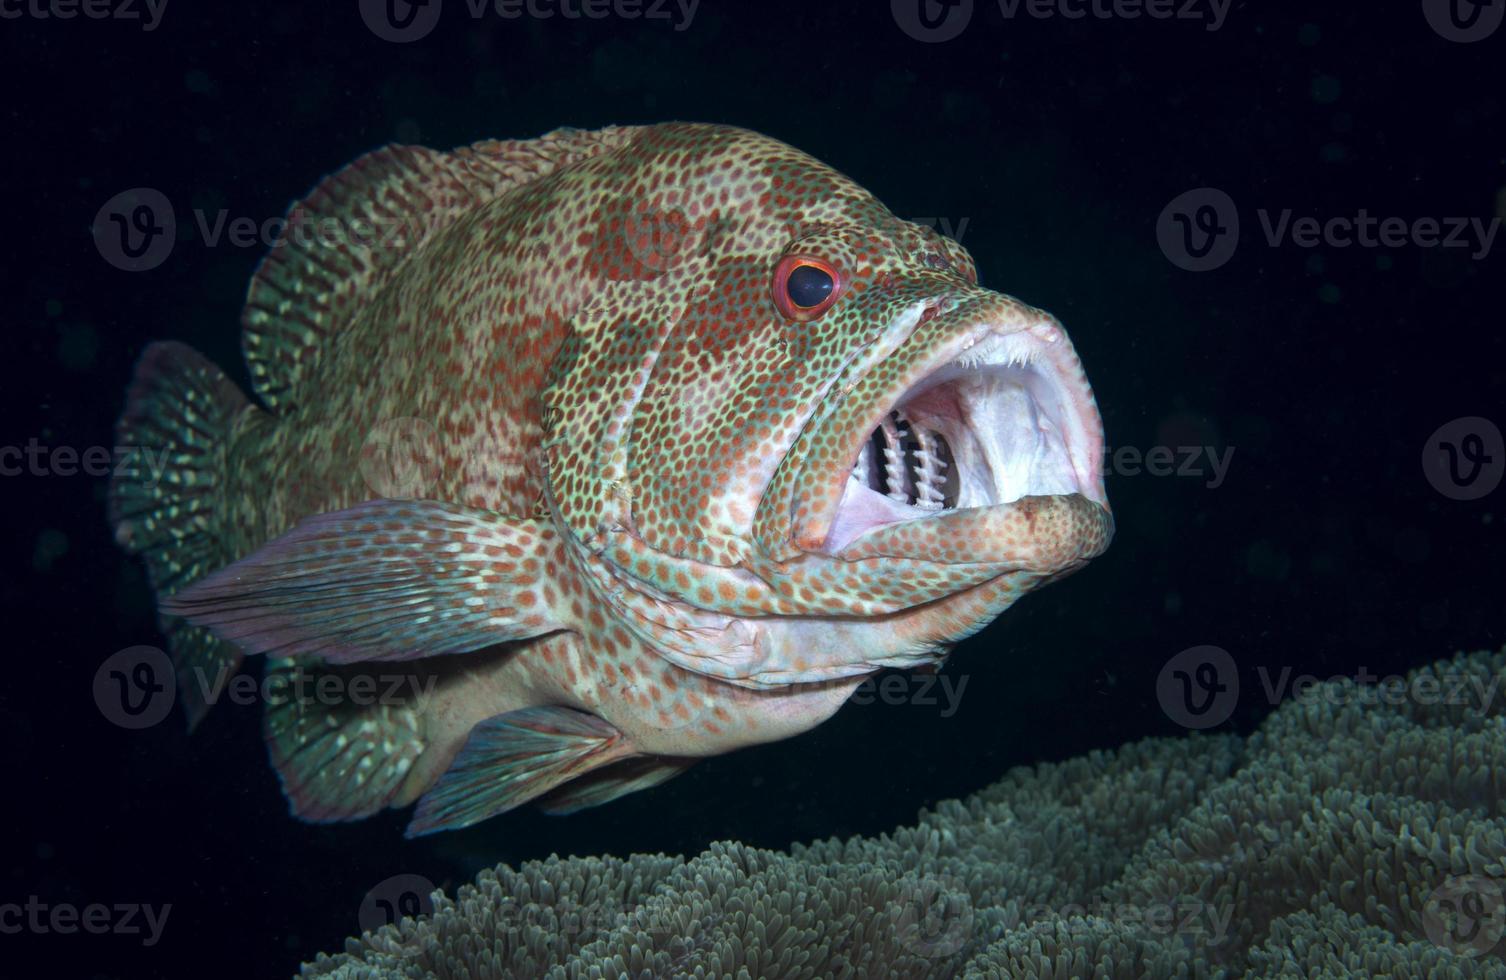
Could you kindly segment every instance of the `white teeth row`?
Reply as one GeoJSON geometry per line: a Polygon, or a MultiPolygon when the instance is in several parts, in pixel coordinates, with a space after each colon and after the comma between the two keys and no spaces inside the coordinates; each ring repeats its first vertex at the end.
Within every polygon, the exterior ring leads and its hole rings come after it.
{"type": "Polygon", "coordinates": [[[904,452],[899,431],[892,418],[886,418],[879,424],[885,443],[883,451],[885,463],[885,475],[889,498],[902,503],[908,503],[909,497],[905,491],[907,486],[904,459],[904,452]]]}
{"type": "Polygon", "coordinates": [[[943,491],[945,485],[947,462],[940,457],[937,446],[940,437],[931,431],[915,426],[898,410],[881,421],[878,431],[883,438],[883,463],[882,484],[874,478],[875,446],[872,439],[865,443],[850,477],[861,485],[875,490],[886,489],[886,495],[896,502],[926,510],[940,510],[946,506],[943,491]],[[917,444],[907,452],[904,444],[907,439],[917,444]]]}
{"type": "Polygon", "coordinates": [[[916,506],[926,509],[940,509],[944,507],[943,488],[945,477],[943,472],[948,464],[937,455],[934,443],[934,434],[918,427],[913,430],[919,445],[914,454],[916,460],[915,473],[915,483],[918,499],[916,506]]]}

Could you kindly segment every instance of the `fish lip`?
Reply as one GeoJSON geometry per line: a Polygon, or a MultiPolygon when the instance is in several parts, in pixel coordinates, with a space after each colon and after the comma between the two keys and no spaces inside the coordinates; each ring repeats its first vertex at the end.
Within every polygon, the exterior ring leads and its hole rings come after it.
{"type": "MultiPolygon", "coordinates": [[[[1053,316],[1019,306],[1031,315],[976,322],[940,348],[919,377],[896,396],[877,402],[868,433],[874,433],[893,412],[940,433],[961,473],[956,500],[943,507],[897,501],[850,474],[830,507],[820,551],[838,558],[869,534],[895,524],[969,512],[994,512],[1039,505],[1044,497],[1081,498],[1101,509],[1111,525],[1112,518],[1102,480],[1103,429],[1091,389],[1066,333],[1053,316]]],[[[863,461],[865,441],[854,454],[852,470],[863,461]]]]}

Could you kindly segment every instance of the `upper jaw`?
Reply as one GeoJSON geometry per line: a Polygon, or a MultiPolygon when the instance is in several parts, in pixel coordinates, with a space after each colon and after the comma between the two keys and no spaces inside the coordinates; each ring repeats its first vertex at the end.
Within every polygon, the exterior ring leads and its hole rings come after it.
{"type": "Polygon", "coordinates": [[[869,437],[858,448],[820,550],[835,556],[880,528],[974,508],[1010,508],[1026,498],[1080,496],[1108,512],[1101,471],[1103,436],[1101,422],[1082,368],[1061,326],[1050,316],[1034,311],[1032,319],[977,323],[943,346],[916,379],[897,394],[879,399],[869,437]]]}

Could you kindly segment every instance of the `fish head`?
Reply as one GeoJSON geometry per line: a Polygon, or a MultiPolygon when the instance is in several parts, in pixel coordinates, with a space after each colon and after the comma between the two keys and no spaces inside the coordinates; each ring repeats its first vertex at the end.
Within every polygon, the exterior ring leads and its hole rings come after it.
{"type": "MultiPolygon", "coordinates": [[[[1102,552],[1111,526],[1102,473],[1103,430],[1090,385],[1065,329],[1050,314],[978,285],[974,265],[961,247],[923,228],[889,230],[889,254],[853,272],[838,271],[836,276],[864,286],[826,312],[833,333],[862,335],[868,342],[839,383],[829,388],[761,495],[754,535],[768,553],[791,559],[795,552],[851,560],[874,555],[939,563],[999,564],[1054,573],[1102,552]],[[1030,515],[1024,527],[1011,516],[1030,515]]],[[[832,266],[830,243],[800,242],[776,264],[771,291],[801,289],[791,282],[808,262],[832,266]]]]}
{"type": "MultiPolygon", "coordinates": [[[[755,621],[767,669],[777,649],[818,642],[811,625],[879,628],[865,642],[885,666],[927,654],[981,627],[1021,592],[1079,567],[1106,547],[1113,529],[1102,476],[1103,427],[1083,367],[1064,328],[1052,315],[979,285],[975,262],[959,244],[922,225],[898,219],[855,183],[785,144],[738,130],[703,126],[641,146],[623,192],[599,217],[597,257],[608,281],[596,349],[616,345],[618,374],[585,374],[574,380],[577,407],[592,393],[613,411],[576,485],[611,486],[619,499],[583,511],[577,534],[613,563],[623,579],[679,606],[755,621]]],[[[854,669],[846,660],[761,676],[806,677],[854,669]]]]}

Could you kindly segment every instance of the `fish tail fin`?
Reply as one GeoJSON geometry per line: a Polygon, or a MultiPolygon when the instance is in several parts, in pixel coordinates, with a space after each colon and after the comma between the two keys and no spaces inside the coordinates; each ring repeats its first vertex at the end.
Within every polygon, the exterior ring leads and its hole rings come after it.
{"type": "MultiPolygon", "coordinates": [[[[225,451],[231,423],[250,406],[246,396],[215,365],[185,344],[160,341],[149,346],[139,360],[116,431],[122,459],[111,480],[108,496],[109,519],[117,541],[126,551],[142,556],[159,602],[233,558],[218,537],[214,507],[225,464],[225,451]]],[[[240,652],[202,627],[166,617],[162,621],[174,658],[180,699],[184,705],[190,730],[197,725],[242,660],[240,652]]]]}

